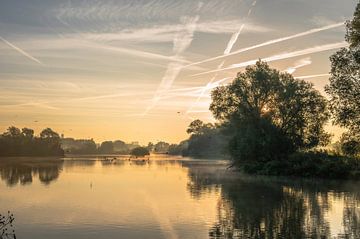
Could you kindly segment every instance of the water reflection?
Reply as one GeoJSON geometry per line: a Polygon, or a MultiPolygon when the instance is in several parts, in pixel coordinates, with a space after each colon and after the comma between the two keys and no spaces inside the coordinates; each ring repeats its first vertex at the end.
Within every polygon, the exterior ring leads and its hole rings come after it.
{"type": "Polygon", "coordinates": [[[226,170],[226,164],[221,161],[155,159],[151,160],[122,160],[76,159],[0,159],[0,172],[1,180],[11,187],[20,186],[17,190],[3,188],[0,198],[5,209],[15,210],[20,220],[26,218],[20,228],[19,233],[34,238],[41,238],[37,233],[50,233],[47,238],[63,238],[64,228],[80,239],[85,226],[94,225],[94,232],[100,231],[105,237],[99,237],[96,233],[92,235],[84,234],[84,238],[117,238],[123,235],[135,235],[140,232],[142,236],[151,234],[153,238],[332,238],[360,238],[360,191],[359,182],[307,180],[246,176],[226,170]],[[43,208],[53,212],[59,218],[43,214],[43,208]],[[35,193],[29,198],[21,197],[30,191],[35,193]],[[48,187],[43,187],[34,183],[37,179],[48,187]],[[26,224],[37,218],[38,224],[26,224]],[[62,217],[72,221],[64,224],[62,217]],[[21,186],[33,184],[31,188],[21,186]]]}
{"type": "Polygon", "coordinates": [[[189,190],[194,197],[198,198],[212,190],[217,190],[221,187],[221,196],[217,204],[217,222],[209,229],[209,238],[333,238],[360,238],[360,197],[359,184],[355,182],[337,181],[307,181],[296,179],[283,179],[264,177],[253,177],[221,171],[215,168],[196,166],[198,167],[189,167],[189,176],[191,180],[189,190]],[[334,213],[329,215],[333,208],[342,206],[342,213],[334,213]],[[342,217],[341,224],[330,223],[331,220],[341,219],[338,217],[342,217]]]}
{"type": "Polygon", "coordinates": [[[5,181],[8,186],[14,186],[18,184],[25,185],[33,183],[33,177],[38,177],[39,181],[44,184],[47,185],[58,178],[62,169],[63,163],[62,159],[55,159],[51,158],[47,159],[25,158],[0,158],[0,175],[2,180],[5,181]]]}

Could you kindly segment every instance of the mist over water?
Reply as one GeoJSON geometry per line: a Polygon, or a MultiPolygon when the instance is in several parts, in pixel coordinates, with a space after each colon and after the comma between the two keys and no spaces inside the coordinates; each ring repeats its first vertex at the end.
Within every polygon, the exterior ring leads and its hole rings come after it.
{"type": "Polygon", "coordinates": [[[14,213],[17,238],[180,238],[359,238],[360,202],[360,186],[358,182],[289,179],[252,176],[226,171],[227,162],[219,160],[194,160],[193,159],[164,156],[152,156],[150,161],[144,160],[128,161],[126,157],[111,161],[105,161],[100,158],[76,158],[54,159],[18,158],[0,159],[0,210],[4,212],[9,210],[14,213]]]}

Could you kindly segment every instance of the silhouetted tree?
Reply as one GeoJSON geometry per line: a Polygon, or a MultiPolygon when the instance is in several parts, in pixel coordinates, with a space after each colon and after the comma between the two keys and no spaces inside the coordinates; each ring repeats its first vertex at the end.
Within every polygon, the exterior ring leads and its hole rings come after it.
{"type": "Polygon", "coordinates": [[[22,130],[22,134],[25,138],[32,139],[34,136],[34,130],[27,128],[23,128],[22,130]]]}
{"type": "Polygon", "coordinates": [[[353,156],[357,155],[360,151],[360,134],[357,134],[353,132],[345,132],[342,136],[340,140],[341,150],[345,155],[353,156]]]}
{"type": "Polygon", "coordinates": [[[99,153],[101,153],[110,154],[114,152],[114,146],[112,141],[104,141],[104,143],[103,141],[98,149],[99,153]]]}
{"type": "Polygon", "coordinates": [[[137,157],[143,157],[147,155],[150,155],[150,153],[147,148],[143,147],[137,147],[131,150],[131,155],[137,157]]]}
{"type": "Polygon", "coordinates": [[[147,146],[147,148],[149,151],[150,152],[154,150],[154,144],[151,142],[149,142],[147,146]]]}
{"type": "Polygon", "coordinates": [[[55,132],[48,128],[42,131],[39,137],[35,137],[32,129],[27,128],[23,128],[21,131],[17,128],[12,126],[7,129],[7,131],[0,135],[0,156],[62,156],[64,153],[61,148],[59,135],[55,132]]]}
{"type": "Polygon", "coordinates": [[[125,142],[121,140],[118,140],[114,141],[113,146],[114,148],[114,152],[122,154],[128,153],[129,152],[128,147],[127,147],[125,142]]]}
{"type": "Polygon", "coordinates": [[[159,153],[164,153],[168,152],[168,151],[170,144],[166,142],[161,141],[159,142],[154,145],[154,152],[159,153]]]}
{"type": "Polygon", "coordinates": [[[326,105],[326,100],[311,84],[301,80],[295,80],[290,74],[282,73],[269,67],[267,63],[259,61],[253,66],[247,67],[244,73],[239,73],[234,81],[230,85],[217,87],[212,93],[212,101],[210,108],[214,115],[233,136],[230,151],[235,160],[258,160],[257,155],[261,154],[262,158],[259,160],[271,160],[275,157],[282,157],[296,150],[303,149],[309,149],[321,145],[325,145],[329,140],[329,136],[324,129],[324,125],[329,117],[326,105]],[[250,140],[251,147],[247,144],[250,140]]]}
{"type": "Polygon", "coordinates": [[[331,71],[330,84],[326,86],[326,91],[330,96],[330,109],[334,118],[334,123],[347,128],[349,131],[343,137],[349,139],[349,135],[351,139],[349,142],[344,140],[341,142],[345,143],[344,147],[350,150],[345,152],[351,152],[351,154],[360,153],[360,150],[357,146],[350,149],[351,145],[360,144],[360,2],[358,4],[352,21],[348,21],[346,25],[347,29],[346,39],[349,44],[349,48],[343,48],[330,57],[331,65],[331,71]],[[358,142],[354,144],[355,140],[358,142]]]}
{"type": "Polygon", "coordinates": [[[228,141],[225,135],[221,134],[221,128],[217,127],[210,123],[205,123],[200,120],[193,120],[188,127],[187,131],[190,135],[190,137],[186,144],[188,149],[183,149],[183,155],[187,156],[211,158],[224,156],[227,152],[226,148],[228,141]]]}
{"type": "Polygon", "coordinates": [[[178,144],[172,144],[169,146],[168,153],[171,155],[185,155],[187,154],[188,146],[189,145],[188,140],[184,140],[186,141],[183,141],[178,144]]]}
{"type": "Polygon", "coordinates": [[[4,132],[3,136],[8,137],[17,138],[21,136],[21,132],[20,129],[13,126],[12,126],[10,127],[9,127],[5,133],[4,132]]]}
{"type": "Polygon", "coordinates": [[[44,129],[40,134],[40,137],[43,139],[58,138],[60,138],[59,134],[55,132],[50,128],[48,128],[44,129]]]}

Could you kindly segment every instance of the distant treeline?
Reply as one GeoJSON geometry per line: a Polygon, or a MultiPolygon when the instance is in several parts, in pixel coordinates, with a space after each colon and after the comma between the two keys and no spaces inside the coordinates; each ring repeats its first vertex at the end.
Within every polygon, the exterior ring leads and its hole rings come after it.
{"type": "Polygon", "coordinates": [[[132,150],[139,148],[146,148],[149,152],[153,153],[164,154],[182,154],[174,149],[179,147],[177,145],[173,145],[166,142],[162,141],[155,143],[149,142],[147,146],[142,146],[137,142],[127,143],[121,140],[109,141],[105,141],[100,144],[96,144],[96,142],[92,139],[83,139],[65,138],[61,138],[61,146],[66,154],[119,154],[126,155],[131,154],[132,150]]]}
{"type": "Polygon", "coordinates": [[[122,140],[110,141],[105,141],[98,145],[93,139],[85,139],[63,138],[61,140],[61,146],[66,154],[119,154],[126,155],[131,154],[132,150],[139,147],[146,148],[150,153],[175,155],[188,156],[202,158],[211,158],[227,156],[227,151],[226,136],[220,133],[218,128],[214,125],[210,124],[204,124],[200,121],[195,121],[200,125],[191,125],[188,130],[189,134],[191,130],[191,137],[187,140],[183,141],[179,144],[172,144],[162,141],[155,143],[149,142],[147,146],[140,146],[138,142],[126,143],[122,140]]]}
{"type": "Polygon", "coordinates": [[[120,140],[112,141],[105,141],[98,145],[93,139],[81,139],[65,138],[61,138],[61,146],[63,150],[64,150],[66,154],[129,154],[132,149],[139,147],[139,143],[135,142],[130,143],[126,143],[120,140]]]}
{"type": "Polygon", "coordinates": [[[59,134],[55,132],[51,129],[47,128],[42,131],[39,136],[34,136],[34,130],[27,128],[20,129],[15,127],[11,126],[4,133],[0,135],[0,156],[63,156],[64,152],[61,147],[59,134]]]}

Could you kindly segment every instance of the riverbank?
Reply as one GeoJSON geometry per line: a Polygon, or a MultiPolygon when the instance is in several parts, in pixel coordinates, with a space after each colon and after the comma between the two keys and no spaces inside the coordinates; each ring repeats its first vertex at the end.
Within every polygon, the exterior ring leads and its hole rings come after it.
{"type": "Polygon", "coordinates": [[[308,178],[318,178],[341,179],[360,179],[360,159],[355,157],[349,157],[337,155],[332,155],[321,152],[308,152],[304,153],[295,153],[291,155],[286,159],[282,160],[276,160],[265,162],[258,161],[254,162],[249,162],[239,165],[239,169],[249,174],[269,175],[276,176],[292,176],[308,178]]]}

